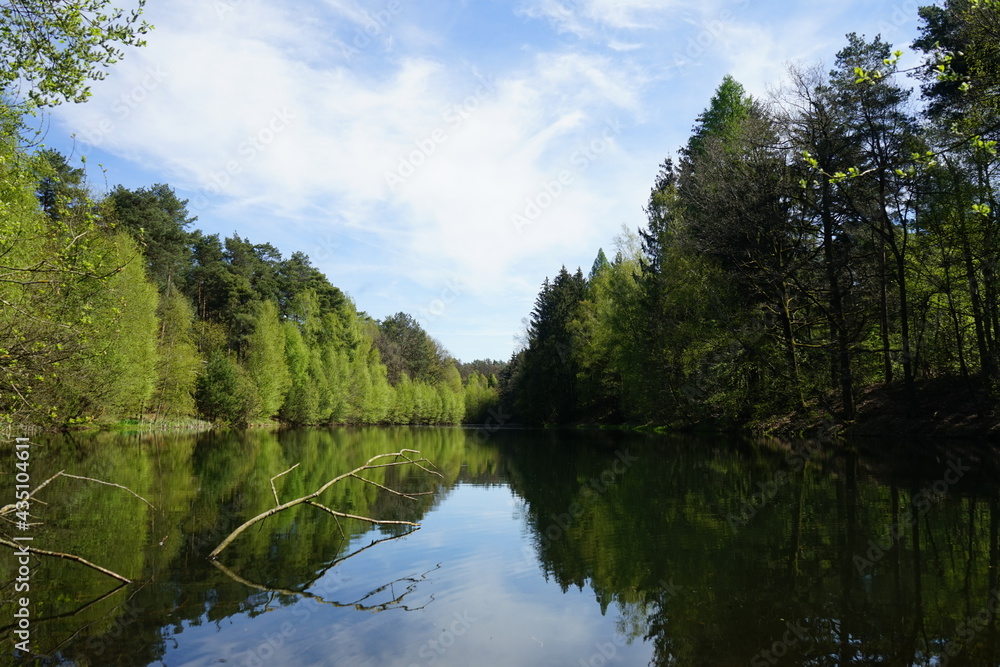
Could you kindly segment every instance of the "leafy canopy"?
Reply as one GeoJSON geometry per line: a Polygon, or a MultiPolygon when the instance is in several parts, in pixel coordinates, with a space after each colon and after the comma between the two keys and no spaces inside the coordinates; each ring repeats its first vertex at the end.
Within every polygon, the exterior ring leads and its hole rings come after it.
{"type": "Polygon", "coordinates": [[[105,69],[119,61],[124,55],[123,46],[145,46],[143,37],[153,27],[140,19],[146,0],[137,0],[136,8],[129,10],[109,6],[111,0],[0,0],[0,88],[9,95],[24,87],[28,99],[34,106],[53,106],[65,101],[84,102],[90,95],[89,81],[104,79],[105,69]]]}

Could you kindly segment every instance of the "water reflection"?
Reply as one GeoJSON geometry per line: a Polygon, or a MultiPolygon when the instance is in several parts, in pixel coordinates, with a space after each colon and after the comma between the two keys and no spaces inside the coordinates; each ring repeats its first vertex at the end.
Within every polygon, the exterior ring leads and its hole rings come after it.
{"type": "MultiPolygon", "coordinates": [[[[362,428],[143,438],[105,435],[41,440],[31,465],[38,479],[58,469],[124,484],[152,501],[155,511],[130,496],[68,480],[54,481],[35,544],[73,551],[142,583],[123,587],[75,564],[41,561],[32,570],[33,646],[50,663],[89,665],[331,664],[720,665],[1000,664],[996,618],[1000,537],[996,455],[977,444],[898,452],[888,442],[857,449],[836,445],[569,431],[496,431],[484,443],[461,429],[362,428]],[[419,531],[342,521],[345,536],[330,516],[306,507],[282,512],[245,533],[214,564],[206,556],[238,524],[275,505],[269,480],[297,463],[296,470],[274,481],[281,499],[300,497],[378,453],[414,448],[433,462],[444,478],[433,495],[408,500],[363,483],[337,485],[323,503],[346,512],[422,523],[419,531]]],[[[380,470],[378,483],[409,492],[426,491],[427,476],[405,468],[380,470]]],[[[3,560],[0,579],[14,581],[11,560],[3,560]]],[[[14,616],[10,600],[0,608],[0,624],[14,616]]],[[[0,637],[13,646],[9,623],[0,637]]]]}
{"type": "Polygon", "coordinates": [[[581,444],[541,447],[518,442],[512,483],[527,505],[526,513],[545,572],[564,588],[590,586],[602,608],[615,607],[623,635],[647,640],[655,646],[654,664],[939,664],[941,654],[953,652],[952,664],[997,665],[996,618],[989,606],[997,587],[998,552],[996,462],[970,451],[937,451],[921,458],[912,455],[900,473],[893,470],[893,459],[827,447],[806,459],[791,457],[784,443],[731,443],[723,448],[699,439],[674,438],[644,444],[626,440],[590,444],[591,456],[570,456],[581,444]],[[602,489],[591,482],[605,477],[623,446],[639,461],[602,489]]]}

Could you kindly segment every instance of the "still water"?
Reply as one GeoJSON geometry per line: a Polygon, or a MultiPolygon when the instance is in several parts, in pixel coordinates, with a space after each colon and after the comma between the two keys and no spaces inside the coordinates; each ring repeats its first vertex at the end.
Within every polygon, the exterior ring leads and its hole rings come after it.
{"type": "MultiPolygon", "coordinates": [[[[123,490],[75,479],[56,479],[37,496],[30,533],[36,548],[75,553],[134,580],[127,586],[73,562],[32,558],[29,592],[16,594],[17,561],[6,548],[1,562],[0,663],[21,665],[315,666],[752,665],[999,665],[996,600],[1000,589],[1000,501],[996,453],[974,443],[931,447],[900,443],[781,442],[582,431],[479,431],[468,429],[340,428],[173,436],[86,435],[39,437],[32,443],[31,476],[37,483],[59,470],[123,485],[147,498],[152,508],[123,490]],[[318,500],[330,508],[357,515],[418,522],[419,530],[339,519],[308,505],[282,512],[245,531],[214,561],[207,556],[238,524],[283,502],[305,495],[373,456],[406,448],[417,450],[434,464],[440,479],[411,466],[371,470],[369,477],[385,488],[430,493],[411,501],[355,479],[334,486],[318,500]],[[30,657],[16,652],[15,613],[22,596],[30,595],[30,657]]],[[[4,503],[13,499],[14,456],[9,448],[0,451],[4,503]]]]}

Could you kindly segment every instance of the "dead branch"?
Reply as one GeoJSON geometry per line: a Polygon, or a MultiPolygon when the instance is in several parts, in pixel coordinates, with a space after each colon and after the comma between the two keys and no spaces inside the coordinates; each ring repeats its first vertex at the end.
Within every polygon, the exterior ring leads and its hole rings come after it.
{"type": "MultiPolygon", "coordinates": [[[[143,497],[127,487],[117,484],[93,478],[69,474],[64,471],[59,471],[36,487],[24,500],[29,501],[34,500],[34,496],[46,486],[58,477],[64,477],[89,481],[122,489],[146,503],[151,509],[157,509],[143,497]]],[[[0,508],[0,517],[3,517],[15,511],[18,503],[11,503],[0,508]]]]}
{"type": "Polygon", "coordinates": [[[271,487],[275,500],[276,506],[280,505],[280,501],[278,497],[278,494],[274,485],[274,481],[278,478],[290,472],[300,465],[300,463],[296,463],[295,465],[281,473],[272,477],[270,480],[271,487]]]}
{"type": "Polygon", "coordinates": [[[26,551],[33,554],[60,558],[69,560],[80,563],[111,577],[119,580],[127,584],[132,582],[127,578],[112,571],[92,563],[81,557],[72,554],[50,551],[24,546],[0,537],[0,544],[4,545],[19,551],[26,551]]]}
{"type": "MultiPolygon", "coordinates": [[[[25,503],[46,503],[33,497],[59,476],[93,482],[122,489],[139,499],[155,510],[154,506],[143,497],[125,486],[93,478],[68,474],[63,471],[59,471],[40,484],[23,500],[0,507],[0,519],[9,520],[8,516],[16,512],[19,505],[23,507],[25,503]]],[[[40,549],[19,544],[0,536],[0,544],[7,546],[21,552],[26,552],[41,556],[45,556],[70,560],[84,565],[127,584],[132,583],[129,579],[108,569],[95,564],[77,555],[40,549]]]]}
{"type": "Polygon", "coordinates": [[[270,587],[249,580],[239,575],[217,561],[211,561],[219,570],[238,583],[257,590],[288,596],[299,596],[310,599],[321,604],[325,604],[340,608],[352,608],[359,611],[381,612],[391,609],[401,609],[405,611],[415,611],[425,608],[434,597],[430,596],[428,602],[418,607],[411,607],[403,603],[405,598],[415,590],[418,583],[427,579],[427,575],[441,567],[440,563],[430,570],[413,576],[401,577],[376,588],[356,600],[349,602],[344,602],[332,600],[306,590],[300,590],[270,587]],[[388,589],[394,597],[387,602],[375,603],[370,603],[371,598],[388,589]],[[400,594],[396,596],[394,589],[396,584],[406,584],[405,590],[400,594]]]}
{"type": "MultiPolygon", "coordinates": [[[[363,465],[328,481],[315,491],[305,496],[281,504],[250,519],[236,529],[208,555],[213,561],[231,542],[249,527],[277,513],[302,504],[308,504],[327,512],[336,517],[356,519],[378,525],[403,525],[419,527],[419,524],[403,521],[382,520],[339,512],[325,507],[314,500],[336,483],[352,477],[387,490],[396,495],[413,500],[420,494],[408,494],[393,490],[362,477],[360,473],[370,470],[406,465],[413,465],[430,474],[444,477],[439,473],[419,464],[430,463],[426,458],[412,459],[406,454],[420,454],[419,450],[403,449],[398,452],[378,455],[371,458],[363,465]],[[404,459],[385,463],[375,463],[387,458],[404,459]]],[[[279,500],[271,478],[276,502],[279,500]]]]}
{"type": "Polygon", "coordinates": [[[65,477],[89,481],[122,489],[128,492],[148,505],[154,512],[156,508],[147,500],[127,487],[114,483],[107,482],[93,478],[74,475],[63,473],[58,473],[65,477]]]}

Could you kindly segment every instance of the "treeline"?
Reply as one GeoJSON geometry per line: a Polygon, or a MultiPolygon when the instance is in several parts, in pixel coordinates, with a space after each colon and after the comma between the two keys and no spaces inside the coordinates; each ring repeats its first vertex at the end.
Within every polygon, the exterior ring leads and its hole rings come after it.
{"type": "Polygon", "coordinates": [[[0,242],[0,369],[3,385],[0,414],[4,420],[62,426],[87,422],[180,420],[195,417],[227,425],[277,420],[294,424],[360,423],[371,424],[452,424],[483,421],[496,402],[496,378],[471,369],[463,379],[456,361],[404,312],[377,322],[363,313],[300,252],[285,258],[271,244],[256,244],[235,234],[226,239],[189,229],[194,220],[170,187],[162,185],[132,190],[119,186],[96,203],[88,196],[83,170],[70,167],[62,155],[49,150],[30,155],[18,145],[15,131],[7,131],[2,142],[0,242]]]}
{"type": "Polygon", "coordinates": [[[543,285],[530,319],[526,347],[516,355],[503,379],[504,408],[530,423],[605,422],[742,424],[804,408],[852,417],[863,389],[884,384],[897,390],[910,413],[918,412],[917,382],[951,376],[981,399],[971,410],[992,410],[1000,378],[1000,258],[997,137],[1000,127],[1000,4],[954,0],[920,9],[922,64],[908,73],[922,81],[922,103],[918,110],[899,64],[901,54],[878,37],[868,40],[851,33],[830,71],[792,67],[782,88],[768,100],[752,99],[732,77],[725,78],[676,159],[664,162],[647,203],[648,224],[635,236],[624,234],[611,261],[601,251],[588,275],[564,269],[543,285]]]}

